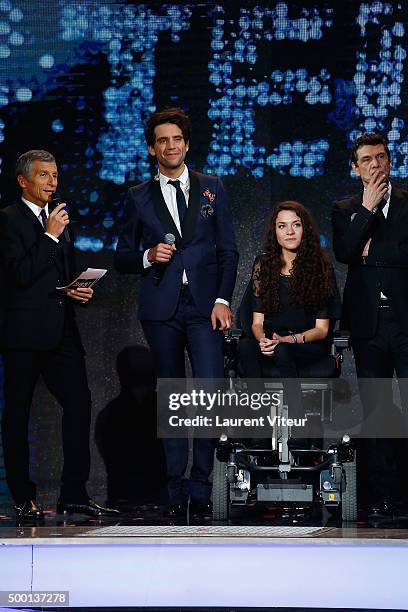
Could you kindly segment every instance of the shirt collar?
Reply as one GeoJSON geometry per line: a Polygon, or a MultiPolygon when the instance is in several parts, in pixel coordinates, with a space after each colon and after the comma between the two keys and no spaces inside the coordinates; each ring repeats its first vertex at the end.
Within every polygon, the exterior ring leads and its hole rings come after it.
{"type": "Polygon", "coordinates": [[[388,203],[391,197],[392,186],[390,180],[388,184],[388,189],[384,199],[385,199],[388,203]]]}
{"type": "Polygon", "coordinates": [[[48,213],[48,202],[43,208],[33,203],[22,197],[21,199],[30,209],[38,218],[40,216],[41,210],[45,210],[47,217],[49,216],[48,213]]]}
{"type": "Polygon", "coordinates": [[[161,186],[167,185],[168,181],[171,180],[179,180],[181,184],[181,186],[186,187],[188,186],[189,180],[189,174],[187,166],[185,165],[184,169],[181,175],[176,178],[171,178],[162,174],[159,171],[156,177],[155,176],[156,180],[160,180],[161,186]]]}

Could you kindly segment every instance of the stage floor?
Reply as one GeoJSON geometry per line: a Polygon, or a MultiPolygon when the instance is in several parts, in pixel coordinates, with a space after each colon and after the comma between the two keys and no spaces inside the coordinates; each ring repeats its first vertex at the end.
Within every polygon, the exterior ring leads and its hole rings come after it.
{"type": "Polygon", "coordinates": [[[374,521],[357,521],[353,523],[342,523],[333,517],[324,517],[318,521],[313,517],[297,514],[290,516],[260,514],[256,517],[244,512],[241,516],[230,519],[227,524],[216,524],[208,517],[179,518],[171,519],[162,516],[162,509],[153,505],[136,507],[130,512],[123,513],[117,518],[89,518],[79,515],[67,517],[58,515],[53,510],[47,510],[43,521],[26,521],[18,523],[11,512],[7,511],[0,514],[0,545],[15,544],[81,544],[85,541],[100,544],[117,542],[119,538],[122,543],[133,543],[141,538],[154,541],[158,539],[181,540],[189,540],[199,538],[210,538],[212,543],[224,539],[239,542],[248,540],[270,538],[291,542],[298,539],[311,538],[317,541],[331,541],[341,544],[341,540],[350,543],[361,541],[386,544],[390,540],[397,541],[402,545],[408,544],[408,516],[374,521]]]}
{"type": "Polygon", "coordinates": [[[330,515],[326,509],[291,506],[283,509],[276,506],[234,507],[227,523],[213,523],[210,516],[192,516],[187,509],[185,516],[173,518],[165,517],[165,506],[153,503],[117,506],[121,511],[118,518],[90,518],[80,515],[69,517],[56,514],[53,506],[44,506],[45,518],[43,522],[25,522],[16,528],[16,521],[12,503],[0,504],[0,537],[7,537],[6,533],[16,534],[10,537],[18,537],[21,529],[25,532],[31,526],[36,527],[35,533],[49,529],[58,532],[58,538],[66,537],[65,532],[71,533],[75,528],[86,529],[99,526],[107,527],[116,524],[124,535],[127,527],[143,526],[164,529],[174,526],[202,526],[231,527],[230,533],[244,533],[244,528],[288,527],[329,528],[340,534],[351,529],[361,537],[369,537],[368,532],[377,538],[387,537],[387,533],[403,532],[408,529],[408,510],[404,513],[400,513],[391,518],[373,519],[362,518],[352,523],[344,523],[335,515],[330,515]],[[234,529],[236,526],[243,529],[234,529]]]}
{"type": "Polygon", "coordinates": [[[49,510],[43,523],[17,525],[6,509],[0,521],[0,591],[69,592],[69,605],[73,607],[282,607],[386,609],[405,610],[408,606],[408,583],[405,576],[408,563],[408,517],[375,525],[361,522],[340,526],[333,517],[320,519],[320,524],[312,516],[271,516],[271,509],[257,516],[252,513],[233,517],[228,525],[213,525],[210,520],[187,518],[170,521],[162,516],[162,508],[152,505],[134,507],[117,520],[98,520],[75,516],[65,520],[49,510]]]}

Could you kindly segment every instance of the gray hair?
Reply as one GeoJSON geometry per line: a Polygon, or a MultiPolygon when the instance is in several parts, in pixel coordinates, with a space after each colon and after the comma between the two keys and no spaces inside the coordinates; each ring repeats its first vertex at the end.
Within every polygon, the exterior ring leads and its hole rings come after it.
{"type": "Polygon", "coordinates": [[[32,162],[37,161],[49,162],[51,163],[56,161],[54,156],[50,153],[44,150],[29,150],[21,155],[17,160],[16,165],[16,176],[22,175],[24,178],[29,179],[31,168],[32,162]]]}

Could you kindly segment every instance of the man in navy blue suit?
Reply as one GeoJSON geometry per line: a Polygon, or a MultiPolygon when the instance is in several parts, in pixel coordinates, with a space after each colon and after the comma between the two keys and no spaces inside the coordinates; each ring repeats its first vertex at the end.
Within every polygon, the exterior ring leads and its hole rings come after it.
{"type": "MultiPolygon", "coordinates": [[[[228,329],[232,319],[230,304],[235,283],[238,260],[232,221],[225,192],[220,179],[189,170],[184,161],[189,148],[191,126],[189,116],[181,109],[176,108],[154,113],[147,123],[145,135],[149,153],[156,158],[159,170],[156,177],[130,189],[126,197],[124,227],[117,246],[115,264],[120,272],[142,274],[138,316],[155,361],[159,378],[183,378],[185,374],[184,350],[188,352],[194,378],[223,378],[223,330],[228,329]],[[176,238],[172,244],[167,244],[170,233],[176,238]]],[[[184,515],[190,498],[190,513],[202,514],[209,511],[211,488],[208,478],[211,472],[214,443],[209,439],[195,439],[190,477],[184,478],[188,460],[188,439],[165,439],[164,444],[167,466],[170,515],[184,515]]]]}

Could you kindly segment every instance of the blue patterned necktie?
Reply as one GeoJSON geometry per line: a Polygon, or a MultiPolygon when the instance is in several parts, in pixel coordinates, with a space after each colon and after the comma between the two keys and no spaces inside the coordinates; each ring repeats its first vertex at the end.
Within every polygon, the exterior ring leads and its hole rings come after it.
{"type": "Polygon", "coordinates": [[[169,180],[166,184],[172,185],[176,190],[176,198],[179,217],[180,225],[182,225],[187,209],[186,199],[182,190],[180,186],[180,180],[169,180]]]}

